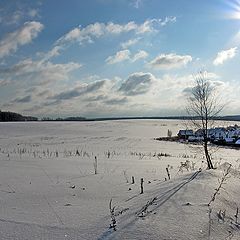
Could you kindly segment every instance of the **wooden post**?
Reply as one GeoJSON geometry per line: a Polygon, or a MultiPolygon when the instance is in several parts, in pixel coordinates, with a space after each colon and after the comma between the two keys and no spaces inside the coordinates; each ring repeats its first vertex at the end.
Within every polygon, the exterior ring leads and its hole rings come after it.
{"type": "Polygon", "coordinates": [[[170,175],[168,167],[166,169],[168,175],[169,181],[170,179],[170,175]]]}
{"type": "Polygon", "coordinates": [[[140,194],[143,194],[143,182],[144,182],[142,177],[141,179],[141,189],[140,194]]]}
{"type": "Polygon", "coordinates": [[[239,210],[238,206],[236,211],[235,218],[235,222],[237,226],[238,223],[238,218],[239,210]]]}
{"type": "Polygon", "coordinates": [[[94,169],[94,173],[97,174],[97,157],[95,156],[94,169]]]}
{"type": "Polygon", "coordinates": [[[132,184],[136,183],[135,182],[134,176],[132,176],[132,184]]]}

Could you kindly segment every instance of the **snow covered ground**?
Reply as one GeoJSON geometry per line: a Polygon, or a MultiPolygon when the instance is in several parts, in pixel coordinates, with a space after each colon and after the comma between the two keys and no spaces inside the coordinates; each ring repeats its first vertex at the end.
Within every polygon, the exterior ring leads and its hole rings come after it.
{"type": "Polygon", "coordinates": [[[201,152],[196,145],[191,145],[174,142],[161,142],[153,139],[157,137],[166,136],[169,128],[175,136],[179,129],[185,129],[183,122],[170,120],[125,120],[119,121],[85,122],[40,122],[0,123],[0,239],[101,239],[235,239],[240,239],[240,220],[236,218],[237,207],[240,207],[240,151],[235,149],[214,148],[214,164],[218,170],[205,171],[206,165],[201,152]],[[229,166],[226,162],[233,164],[221,191],[209,208],[208,204],[215,192],[223,173],[229,166]],[[108,228],[111,223],[109,204],[111,199],[115,210],[117,231],[108,228]],[[184,168],[179,172],[180,163],[189,161],[189,169],[184,168]],[[140,194],[140,178],[144,178],[144,193],[140,194]],[[94,174],[95,155],[97,159],[97,174],[94,174]],[[171,180],[164,181],[169,178],[165,168],[169,169],[171,180]],[[136,181],[132,185],[132,175],[136,181]]]}

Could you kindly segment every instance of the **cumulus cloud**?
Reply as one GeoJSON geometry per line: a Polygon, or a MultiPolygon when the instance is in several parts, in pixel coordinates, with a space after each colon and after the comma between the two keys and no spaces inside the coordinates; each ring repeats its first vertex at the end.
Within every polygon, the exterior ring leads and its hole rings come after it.
{"type": "Polygon", "coordinates": [[[94,39],[98,38],[106,34],[114,34],[116,35],[121,33],[128,32],[133,30],[138,26],[132,21],[124,25],[116,24],[111,22],[106,24],[97,22],[92,24],[87,25],[85,28],[81,28],[81,26],[75,28],[70,31],[62,37],[61,38],[57,40],[57,44],[67,43],[70,42],[77,41],[81,44],[84,42],[92,43],[94,39]]]}
{"type": "Polygon", "coordinates": [[[215,66],[223,64],[224,62],[232,58],[236,55],[237,51],[237,47],[233,47],[235,48],[231,48],[227,50],[225,50],[218,52],[217,56],[214,60],[213,63],[215,66]]]}
{"type": "Polygon", "coordinates": [[[12,66],[8,68],[4,68],[0,69],[0,74],[9,80],[14,81],[18,80],[16,79],[21,79],[26,81],[30,81],[29,84],[39,84],[37,85],[49,83],[54,81],[67,80],[69,77],[69,73],[81,67],[81,64],[73,62],[70,62],[62,64],[55,64],[49,61],[40,60],[38,61],[34,61],[31,59],[25,59],[12,66]]]}
{"type": "Polygon", "coordinates": [[[147,73],[140,72],[136,73],[135,73],[129,76],[127,80],[122,83],[119,89],[119,91],[126,95],[132,96],[137,95],[143,94],[147,92],[150,88],[152,84],[155,80],[155,78],[151,73],[147,73]]]}
{"type": "Polygon", "coordinates": [[[167,17],[164,19],[150,19],[146,20],[143,24],[139,25],[137,29],[136,30],[137,34],[143,34],[149,32],[155,32],[156,30],[156,26],[164,26],[168,24],[169,23],[175,23],[176,21],[176,17],[167,17]]]}
{"type": "Polygon", "coordinates": [[[176,17],[167,17],[164,19],[149,19],[142,23],[143,24],[138,24],[133,21],[131,21],[125,24],[117,24],[112,22],[106,23],[101,23],[97,22],[92,24],[90,24],[83,28],[80,26],[73,29],[57,40],[56,44],[58,45],[61,44],[65,44],[71,42],[80,42],[78,43],[82,44],[85,42],[90,43],[94,42],[95,39],[102,37],[102,36],[111,34],[112,35],[118,35],[123,33],[134,32],[137,34],[143,34],[148,32],[152,32],[156,31],[159,27],[164,26],[168,23],[174,22],[176,21],[176,17]]]}
{"type": "MultiPolygon", "coordinates": [[[[86,83],[86,78],[84,83],[80,80],[73,87],[59,85],[55,90],[45,85],[30,87],[24,91],[17,92],[16,96],[10,103],[12,104],[7,108],[10,110],[18,109],[22,112],[26,111],[29,114],[48,115],[49,113],[59,115],[59,111],[63,117],[65,115],[72,116],[81,110],[81,115],[86,116],[107,116],[118,115],[118,116],[131,114],[136,115],[156,115],[161,114],[166,115],[171,114],[176,115],[184,104],[191,89],[194,85],[194,75],[186,75],[180,76],[177,74],[166,74],[159,78],[148,72],[135,72],[130,75],[124,80],[119,78],[115,79],[102,79],[95,76],[86,83]]],[[[212,85],[219,89],[224,89],[221,94],[230,87],[225,82],[222,82],[213,72],[208,75],[212,85]]],[[[229,91],[226,93],[231,96],[229,91]]],[[[235,91],[231,90],[231,93],[235,91]]]]}
{"type": "Polygon", "coordinates": [[[129,39],[128,41],[121,43],[121,47],[124,49],[125,49],[136,44],[140,39],[141,38],[136,38],[132,39],[129,39]]]}
{"type": "MultiPolygon", "coordinates": [[[[222,92],[221,93],[221,97],[223,95],[226,95],[223,97],[227,97],[227,95],[226,93],[230,94],[229,88],[229,84],[225,82],[221,81],[219,81],[209,80],[209,85],[210,91],[214,92],[214,94],[222,92]],[[222,94],[223,93],[225,94],[222,94]]],[[[182,93],[184,97],[192,97],[192,94],[194,90],[196,87],[194,86],[190,87],[187,87],[182,90],[182,93]]],[[[219,97],[220,95],[216,95],[216,97],[219,97]]]]}
{"type": "Polygon", "coordinates": [[[178,55],[174,53],[170,53],[172,54],[162,54],[157,57],[150,62],[149,65],[150,67],[154,67],[154,68],[166,70],[175,68],[179,68],[186,65],[190,62],[192,61],[192,57],[189,55],[178,55]]]}
{"type": "Polygon", "coordinates": [[[61,92],[54,95],[50,97],[48,97],[48,99],[59,100],[68,100],[74,98],[90,93],[94,92],[98,90],[103,87],[103,86],[106,82],[106,80],[100,80],[92,83],[87,84],[83,84],[72,89],[61,92]]]}
{"type": "MultiPolygon", "coordinates": [[[[227,91],[228,87],[228,83],[220,80],[220,76],[213,72],[209,72],[205,71],[202,73],[205,79],[208,81],[210,89],[212,92],[213,90],[217,92],[223,91],[221,92],[227,91]]],[[[196,82],[196,78],[198,78],[198,74],[195,75],[197,76],[189,76],[189,81],[188,86],[185,85],[186,87],[182,89],[182,92],[184,96],[188,96],[189,97],[193,91],[194,87],[195,89],[196,82]]]]}
{"type": "Polygon", "coordinates": [[[110,56],[104,61],[108,64],[115,64],[123,61],[130,60],[131,62],[135,62],[141,59],[148,57],[148,53],[147,52],[143,50],[139,50],[135,55],[132,55],[130,51],[126,49],[127,50],[122,50],[117,52],[115,55],[111,56],[110,56]]]}
{"type": "Polygon", "coordinates": [[[147,58],[148,57],[148,53],[145,51],[143,50],[141,50],[135,54],[132,59],[132,62],[134,62],[138,60],[147,58]]]}
{"type": "Polygon", "coordinates": [[[41,57],[41,61],[46,61],[52,58],[60,55],[60,51],[64,49],[63,48],[62,46],[54,46],[52,49],[47,52],[43,53],[37,53],[37,55],[41,57]]]}
{"type": "Polygon", "coordinates": [[[108,64],[113,64],[117,63],[130,59],[130,54],[131,54],[129,50],[120,50],[122,51],[118,51],[115,55],[111,56],[110,56],[104,61],[108,64]]]}
{"type": "Polygon", "coordinates": [[[4,38],[0,40],[0,58],[7,56],[12,53],[17,51],[17,50],[20,46],[25,45],[29,43],[35,38],[38,36],[39,32],[41,32],[43,28],[43,24],[39,22],[31,21],[33,22],[26,22],[22,27],[11,33],[8,33],[4,38]]]}

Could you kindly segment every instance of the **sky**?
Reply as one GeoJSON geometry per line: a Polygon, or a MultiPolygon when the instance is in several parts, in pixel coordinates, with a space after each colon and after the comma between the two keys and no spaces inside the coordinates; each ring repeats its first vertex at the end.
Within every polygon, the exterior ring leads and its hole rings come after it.
{"type": "Polygon", "coordinates": [[[13,111],[26,115],[41,117],[61,117],[74,116],[93,117],[174,116],[183,114],[190,89],[194,86],[194,79],[199,71],[205,71],[208,79],[215,88],[222,100],[226,106],[222,114],[240,114],[240,52],[240,0],[87,0],[50,0],[0,0],[0,110],[5,111],[13,111]]]}

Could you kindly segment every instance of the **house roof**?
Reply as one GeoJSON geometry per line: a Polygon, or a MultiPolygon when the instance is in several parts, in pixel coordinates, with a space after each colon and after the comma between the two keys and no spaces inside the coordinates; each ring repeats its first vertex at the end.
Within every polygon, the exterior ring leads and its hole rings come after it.
{"type": "Polygon", "coordinates": [[[240,139],[239,139],[234,143],[240,145],[240,139]]]}
{"type": "Polygon", "coordinates": [[[177,134],[182,135],[193,135],[193,130],[179,130],[179,133],[177,134]]]}

